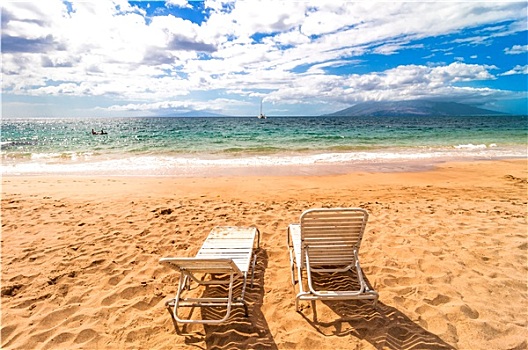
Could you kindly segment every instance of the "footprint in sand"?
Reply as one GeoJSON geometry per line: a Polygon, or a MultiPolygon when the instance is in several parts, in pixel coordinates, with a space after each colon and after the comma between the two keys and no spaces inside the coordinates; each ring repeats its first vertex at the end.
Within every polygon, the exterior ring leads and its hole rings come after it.
{"type": "Polygon", "coordinates": [[[81,331],[74,340],[74,343],[78,344],[85,343],[86,343],[95,338],[98,336],[98,333],[95,331],[91,329],[85,329],[81,331]]]}
{"type": "Polygon", "coordinates": [[[479,318],[480,315],[478,311],[469,307],[468,305],[464,305],[460,307],[460,311],[466,316],[471,319],[475,319],[479,318]]]}
{"type": "Polygon", "coordinates": [[[43,329],[50,329],[54,327],[58,324],[65,321],[80,308],[77,306],[70,306],[61,310],[54,311],[46,315],[39,323],[43,329]]]}
{"type": "Polygon", "coordinates": [[[52,349],[60,347],[59,344],[62,344],[70,341],[75,336],[73,333],[67,332],[63,332],[53,337],[48,341],[45,344],[44,348],[47,348],[52,349]]]}
{"type": "Polygon", "coordinates": [[[435,298],[431,300],[427,299],[425,299],[425,302],[431,305],[437,306],[448,303],[452,299],[447,296],[439,294],[435,298]]]}

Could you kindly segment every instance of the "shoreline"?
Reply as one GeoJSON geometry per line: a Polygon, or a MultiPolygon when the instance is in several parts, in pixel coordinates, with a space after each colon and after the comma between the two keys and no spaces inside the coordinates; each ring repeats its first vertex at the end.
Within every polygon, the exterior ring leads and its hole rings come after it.
{"type": "Polygon", "coordinates": [[[118,177],[141,177],[183,178],[221,177],[268,176],[310,176],[343,175],[354,173],[400,173],[429,171],[449,163],[465,163],[524,160],[528,160],[528,155],[524,157],[474,157],[470,158],[462,157],[431,158],[406,160],[402,159],[370,161],[323,162],[268,165],[264,164],[228,165],[224,164],[218,165],[211,164],[205,165],[185,165],[169,166],[164,168],[128,169],[113,168],[109,165],[100,170],[93,167],[84,170],[64,170],[63,165],[67,169],[69,165],[54,162],[49,165],[54,171],[17,172],[11,171],[1,173],[1,177],[24,177],[69,176],[118,177]]]}
{"type": "Polygon", "coordinates": [[[116,175],[112,176],[100,175],[38,175],[2,176],[2,194],[6,194],[6,186],[17,188],[29,186],[25,193],[30,189],[44,196],[48,193],[60,194],[65,197],[75,197],[88,200],[102,200],[106,198],[122,200],[128,196],[151,199],[155,196],[182,196],[190,198],[204,198],[213,193],[226,199],[251,199],[245,195],[257,196],[255,199],[274,198],[278,192],[285,201],[288,194],[295,200],[300,195],[314,195],[329,189],[337,193],[340,186],[344,189],[358,188],[358,193],[368,193],[370,188],[384,189],[399,186],[404,189],[415,186],[422,188],[440,186],[444,188],[457,188],[464,184],[482,183],[491,188],[495,187],[495,182],[489,180],[490,174],[500,174],[509,167],[513,167],[520,171],[528,172],[528,160],[507,159],[505,160],[486,160],[467,162],[450,162],[440,163],[430,167],[412,171],[377,172],[353,171],[345,173],[270,174],[243,174],[237,173],[218,176],[210,176],[206,175],[193,177],[175,176],[116,175]],[[479,171],[480,168],[485,168],[486,172],[479,171]],[[173,192],[167,193],[168,187],[173,192]]]}
{"type": "Polygon", "coordinates": [[[509,160],[441,163],[430,170],[410,172],[352,172],[347,174],[274,176],[268,175],[209,177],[103,176],[2,176],[2,348],[92,348],[109,349],[148,348],[152,349],[199,348],[336,349],[348,348],[375,349],[412,343],[424,348],[505,349],[526,347],[528,317],[518,311],[528,307],[526,286],[527,260],[527,161],[509,160]],[[362,207],[369,211],[370,217],[360,251],[361,264],[367,278],[380,295],[378,306],[372,309],[367,303],[348,303],[345,309],[339,304],[316,302],[317,322],[310,302],[302,304],[302,313],[295,312],[286,244],[286,226],[297,221],[302,211],[314,207],[340,207],[362,207]],[[219,225],[257,226],[262,234],[261,250],[257,258],[256,287],[247,291],[250,304],[248,319],[237,309],[227,324],[215,326],[188,325],[188,334],[178,335],[163,302],[175,294],[178,274],[158,264],[159,258],[166,256],[193,256],[212,227],[219,225]]]}

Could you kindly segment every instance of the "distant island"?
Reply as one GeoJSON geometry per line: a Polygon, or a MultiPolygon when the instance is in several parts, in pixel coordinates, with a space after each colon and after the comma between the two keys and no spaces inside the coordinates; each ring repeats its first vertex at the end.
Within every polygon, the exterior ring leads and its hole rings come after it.
{"type": "Polygon", "coordinates": [[[461,116],[504,115],[505,113],[479,108],[464,104],[452,102],[442,102],[422,100],[410,100],[408,101],[379,101],[363,102],[342,110],[326,115],[327,116],[419,116],[461,116]]]}

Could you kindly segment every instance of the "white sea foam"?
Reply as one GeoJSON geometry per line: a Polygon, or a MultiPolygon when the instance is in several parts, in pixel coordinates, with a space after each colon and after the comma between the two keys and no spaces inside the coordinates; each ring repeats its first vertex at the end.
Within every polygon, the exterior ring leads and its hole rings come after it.
{"type": "Polygon", "coordinates": [[[485,149],[488,147],[484,144],[475,145],[473,144],[467,144],[463,145],[460,145],[454,146],[454,148],[459,149],[485,149]]]}
{"type": "Polygon", "coordinates": [[[53,161],[50,156],[36,156],[27,161],[2,162],[1,171],[3,175],[61,174],[84,175],[136,175],[141,176],[150,175],[191,176],[203,174],[208,175],[240,170],[245,172],[249,169],[265,168],[270,169],[285,167],[304,169],[311,166],[321,168],[339,166],[345,171],[356,170],[377,170],[382,166],[391,168],[405,170],[405,164],[412,164],[412,168],[419,166],[427,167],[439,162],[454,160],[492,159],[511,158],[527,158],[527,148],[521,146],[511,147],[487,146],[475,145],[467,147],[460,145],[459,147],[394,149],[380,151],[318,153],[310,154],[288,154],[230,157],[221,157],[208,155],[194,156],[178,156],[160,155],[116,157],[112,158],[87,154],[80,155],[74,154],[57,154],[53,161]]]}

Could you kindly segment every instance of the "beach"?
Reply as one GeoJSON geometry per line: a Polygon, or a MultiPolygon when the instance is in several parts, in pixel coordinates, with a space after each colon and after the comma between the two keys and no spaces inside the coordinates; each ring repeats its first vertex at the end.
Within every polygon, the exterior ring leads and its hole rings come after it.
{"type": "MultiPolygon", "coordinates": [[[[238,175],[190,177],[154,176],[3,176],[2,181],[2,314],[1,347],[5,349],[227,349],[524,349],[528,348],[527,247],[527,163],[524,159],[450,163],[438,164],[434,169],[411,172],[355,172],[307,176],[238,175]],[[295,298],[291,281],[286,231],[289,223],[295,223],[305,209],[323,207],[361,207],[371,213],[359,254],[364,274],[380,296],[376,306],[366,301],[333,302],[301,303],[301,313],[295,312],[295,298]],[[248,288],[249,318],[236,308],[226,324],[179,326],[179,335],[164,302],[175,295],[179,274],[159,263],[161,256],[194,256],[212,228],[218,226],[257,226],[262,236],[253,288],[248,288]]],[[[193,316],[200,319],[200,309],[193,316]]]]}

